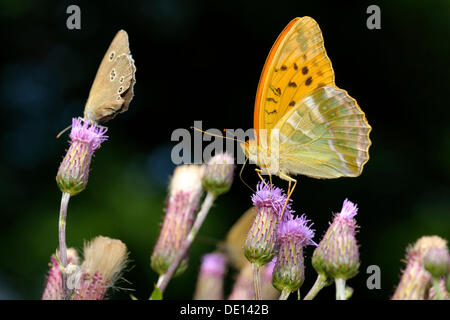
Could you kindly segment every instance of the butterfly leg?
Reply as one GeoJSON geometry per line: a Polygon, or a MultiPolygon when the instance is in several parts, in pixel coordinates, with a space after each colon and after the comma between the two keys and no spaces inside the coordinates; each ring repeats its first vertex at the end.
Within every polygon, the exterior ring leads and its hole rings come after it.
{"type": "Polygon", "coordinates": [[[261,174],[262,170],[261,170],[257,168],[255,170],[257,174],[261,181],[262,181],[266,184],[267,184],[263,178],[261,174]]]}
{"type": "Polygon", "coordinates": [[[287,180],[289,184],[288,187],[287,198],[283,207],[282,212],[280,216],[280,220],[281,220],[283,216],[288,202],[296,186],[297,182],[297,180],[283,173],[280,173],[280,178],[287,180]],[[292,189],[291,186],[292,182],[293,184],[292,189]]]}
{"type": "MultiPolygon", "coordinates": [[[[262,181],[263,181],[266,186],[267,184],[263,178],[261,174],[262,170],[261,170],[257,168],[254,170],[256,171],[258,175],[261,180],[262,181]]],[[[269,174],[270,188],[272,192],[273,189],[272,176],[273,175],[269,174]]]]}

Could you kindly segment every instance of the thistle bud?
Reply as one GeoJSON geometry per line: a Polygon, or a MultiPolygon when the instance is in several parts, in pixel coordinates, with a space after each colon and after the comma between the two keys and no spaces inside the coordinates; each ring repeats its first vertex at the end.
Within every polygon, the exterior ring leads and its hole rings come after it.
{"type": "MultiPolygon", "coordinates": [[[[202,193],[202,183],[203,167],[196,165],[183,165],[176,168],[169,187],[169,193],[166,211],[160,234],[151,257],[151,267],[160,275],[165,274],[190,231],[194,218],[194,214],[198,207],[202,193]]],[[[188,257],[184,257],[173,276],[177,276],[184,272],[187,267],[188,257]]]]}
{"type": "MultiPolygon", "coordinates": [[[[50,269],[48,275],[46,278],[47,282],[42,296],[42,300],[62,300],[62,279],[61,274],[60,265],[56,256],[52,254],[51,258],[51,262],[49,264],[50,269]]],[[[69,248],[67,251],[67,256],[69,265],[79,265],[79,258],[77,253],[75,249],[69,248]]]]}
{"type": "Polygon", "coordinates": [[[125,244],[119,240],[109,238],[107,237],[99,236],[84,245],[84,261],[81,266],[81,282],[75,292],[73,300],[100,300],[104,299],[108,288],[112,287],[119,278],[126,265],[128,254],[125,244]]]}
{"type": "MultiPolygon", "coordinates": [[[[255,219],[248,233],[244,246],[244,254],[249,261],[259,266],[263,265],[271,261],[275,257],[276,237],[280,217],[287,198],[283,191],[277,187],[271,186],[262,180],[257,186],[257,191],[252,197],[253,203],[257,210],[255,219]]],[[[290,203],[287,203],[285,211],[290,211],[290,203]]]]}
{"type": "Polygon", "coordinates": [[[230,188],[232,184],[233,179],[234,167],[234,161],[233,157],[226,153],[222,153],[211,158],[207,164],[204,173],[202,181],[204,189],[209,192],[217,196],[227,192],[230,188]]]}
{"type": "Polygon", "coordinates": [[[302,285],[304,281],[304,266],[303,247],[308,245],[315,244],[312,239],[314,235],[314,231],[307,225],[309,221],[304,215],[296,218],[289,212],[285,213],[286,218],[280,224],[277,235],[277,239],[279,247],[274,270],[272,282],[274,287],[281,291],[293,292],[299,289],[302,285]]]}
{"type": "Polygon", "coordinates": [[[89,172],[91,160],[95,150],[99,148],[102,142],[104,142],[108,137],[104,135],[107,131],[107,127],[103,127],[80,118],[73,118],[72,123],[72,127],[70,135],[70,146],[59,168],[56,178],[58,186],[63,193],[67,193],[73,196],[84,190],[88,182],[89,172]]]}
{"type": "Polygon", "coordinates": [[[353,277],[357,274],[359,266],[359,252],[357,242],[355,236],[357,226],[354,217],[357,213],[357,206],[346,199],[343,204],[341,212],[335,215],[333,221],[313,254],[312,261],[312,265],[318,274],[340,279],[347,280],[353,277]]]}
{"type": "Polygon", "coordinates": [[[226,268],[226,259],[224,255],[219,253],[212,253],[203,256],[194,297],[194,300],[223,300],[223,288],[224,276],[226,268]]]}
{"type": "Polygon", "coordinates": [[[407,248],[406,261],[406,266],[399,283],[392,298],[394,300],[422,300],[426,298],[428,290],[431,284],[432,275],[427,271],[426,271],[423,265],[423,260],[424,258],[432,248],[437,249],[443,249],[448,250],[446,241],[438,236],[424,236],[418,240],[414,245],[407,248]]]}
{"type": "Polygon", "coordinates": [[[443,277],[447,275],[450,269],[450,256],[448,250],[445,248],[430,248],[423,258],[424,269],[431,273],[432,276],[438,278],[443,277]]]}

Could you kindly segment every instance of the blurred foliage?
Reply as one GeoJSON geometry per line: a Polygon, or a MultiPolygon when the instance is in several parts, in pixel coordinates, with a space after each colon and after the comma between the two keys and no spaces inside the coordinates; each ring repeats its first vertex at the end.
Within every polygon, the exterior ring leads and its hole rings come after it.
{"type": "MultiPolygon", "coordinates": [[[[131,267],[120,286],[135,289],[133,295],[140,299],[148,299],[157,277],[148,264],[162,219],[168,179],[174,167],[170,160],[171,132],[177,128],[189,128],[195,120],[202,120],[204,128],[249,128],[252,124],[254,98],[260,73],[269,49],[285,25],[294,17],[309,15],[317,20],[324,34],[325,44],[335,70],[337,84],[357,99],[373,128],[371,157],[361,177],[356,179],[318,180],[301,177],[294,195],[294,208],[314,221],[318,241],[346,197],[358,204],[362,264],[360,274],[348,284],[355,289],[353,299],[385,299],[390,297],[399,278],[405,247],[423,235],[437,234],[450,240],[450,111],[448,107],[450,8],[449,1],[362,1],[350,3],[317,1],[195,1],[167,0],[96,3],[92,1],[21,1],[3,0],[0,4],[2,39],[0,82],[2,127],[0,131],[0,215],[0,298],[40,299],[50,256],[57,248],[57,222],[60,194],[55,182],[57,169],[67,147],[67,134],[56,141],[55,135],[69,124],[71,117],[80,116],[98,65],[115,33],[122,28],[129,32],[131,50],[137,66],[135,97],[128,112],[108,123],[110,139],[96,153],[87,190],[70,200],[68,213],[67,244],[81,250],[84,241],[100,235],[122,239],[130,250],[131,267]],[[382,272],[382,289],[369,291],[366,286],[366,267],[373,264],[379,265],[382,272]],[[66,29],[66,7],[76,3],[81,7],[82,30],[66,29]],[[382,30],[368,30],[366,9],[369,4],[379,4],[382,16],[382,30]]],[[[192,298],[201,255],[213,250],[239,216],[250,206],[250,192],[237,178],[229,193],[219,198],[191,250],[190,266],[185,274],[171,282],[164,296],[168,299],[192,298]]],[[[312,284],[316,276],[307,261],[305,292],[312,284]]],[[[253,168],[247,167],[243,178],[252,185],[258,181],[253,168]]],[[[334,298],[333,289],[325,289],[318,299],[334,298]]],[[[128,291],[117,291],[112,298],[130,299],[128,291]]],[[[308,262],[313,248],[307,248],[306,253],[308,262]]],[[[278,186],[286,187],[283,181],[275,180],[278,186]]]]}

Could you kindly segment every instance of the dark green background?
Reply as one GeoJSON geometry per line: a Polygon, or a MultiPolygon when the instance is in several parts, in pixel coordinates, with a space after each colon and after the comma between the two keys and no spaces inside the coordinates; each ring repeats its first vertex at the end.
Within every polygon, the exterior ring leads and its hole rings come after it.
{"type": "MultiPolygon", "coordinates": [[[[359,205],[358,221],[360,228],[358,235],[362,263],[359,275],[348,283],[355,289],[354,299],[388,299],[398,281],[406,246],[421,236],[435,234],[450,239],[450,166],[449,57],[450,5],[448,1],[357,1],[338,6],[326,1],[192,1],[170,0],[148,1],[21,1],[3,0],[0,4],[1,29],[0,112],[1,125],[0,142],[0,298],[40,299],[50,256],[57,248],[57,222],[60,194],[55,182],[57,169],[67,147],[67,135],[57,141],[54,136],[69,124],[72,118],[81,114],[98,65],[115,33],[122,28],[129,32],[131,50],[137,66],[135,97],[128,112],[108,123],[110,139],[96,152],[87,189],[71,200],[68,213],[67,244],[82,249],[83,241],[101,235],[122,239],[130,250],[131,267],[124,277],[132,283],[121,286],[135,289],[134,295],[143,299],[148,297],[157,278],[148,265],[162,219],[168,179],[174,168],[170,160],[171,132],[177,128],[189,128],[195,120],[203,120],[203,128],[250,128],[252,124],[254,98],[260,73],[266,57],[278,34],[293,17],[308,15],[317,20],[323,32],[326,47],[336,73],[336,83],[357,99],[372,126],[370,159],[360,177],[326,181],[301,177],[293,198],[296,211],[307,215],[314,223],[318,242],[334,212],[340,210],[343,199],[348,198],[359,205]],[[77,3],[81,8],[82,30],[66,29],[66,7],[77,3]],[[382,17],[382,30],[368,30],[366,9],[369,4],[379,4],[382,17]],[[381,290],[368,290],[366,268],[373,263],[381,267],[381,290]]],[[[231,191],[217,201],[191,250],[190,268],[184,275],[170,283],[166,295],[167,299],[192,298],[201,255],[213,250],[232,224],[250,205],[250,192],[237,178],[231,191]]],[[[313,248],[307,248],[305,292],[316,278],[309,261],[313,248]]],[[[258,179],[249,166],[243,176],[253,186],[258,179]]],[[[327,288],[318,298],[333,298],[333,289],[327,288]]],[[[119,291],[112,298],[128,299],[128,291],[119,291]]],[[[276,185],[285,187],[285,183],[276,179],[276,185]]],[[[227,287],[231,287],[231,270],[227,287]]]]}

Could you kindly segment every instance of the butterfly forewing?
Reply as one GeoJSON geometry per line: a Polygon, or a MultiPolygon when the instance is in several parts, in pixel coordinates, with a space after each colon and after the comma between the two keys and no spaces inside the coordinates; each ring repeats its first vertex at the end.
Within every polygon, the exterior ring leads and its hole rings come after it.
{"type": "Polygon", "coordinates": [[[317,89],[310,95],[298,103],[283,118],[279,120],[276,127],[279,131],[280,151],[280,171],[286,173],[301,174],[317,178],[337,178],[343,176],[359,176],[369,157],[368,150],[371,143],[369,137],[371,128],[356,101],[348,95],[346,91],[335,87],[326,86],[317,89]]]}
{"type": "Polygon", "coordinates": [[[121,30],[116,35],[106,53],[101,63],[90,91],[88,99],[85,107],[84,118],[97,122],[104,122],[113,118],[118,113],[126,111],[133,96],[133,88],[135,81],[135,74],[136,68],[130,52],[127,32],[121,30]]]}
{"type": "Polygon", "coordinates": [[[309,17],[295,18],[279,36],[269,55],[263,70],[258,88],[255,106],[255,130],[265,129],[269,130],[275,126],[280,119],[300,101],[319,87],[327,85],[334,86],[334,73],[329,59],[325,50],[321,31],[315,20],[309,17]]]}

